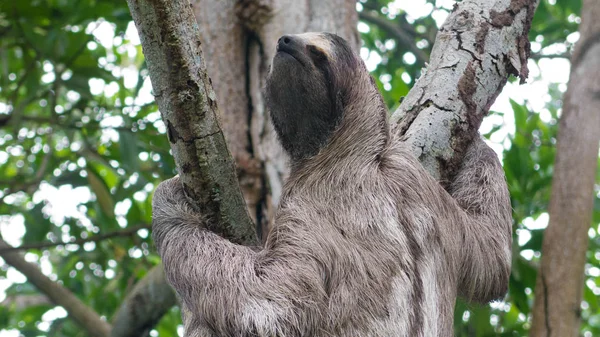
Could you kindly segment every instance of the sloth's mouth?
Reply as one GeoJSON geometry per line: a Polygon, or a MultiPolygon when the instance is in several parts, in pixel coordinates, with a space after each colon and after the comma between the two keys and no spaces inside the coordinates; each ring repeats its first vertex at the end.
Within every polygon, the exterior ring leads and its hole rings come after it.
{"type": "Polygon", "coordinates": [[[276,50],[278,55],[279,54],[284,54],[289,56],[294,59],[299,63],[304,66],[305,64],[302,59],[300,54],[299,51],[293,48],[285,46],[282,46],[278,45],[276,50]]]}

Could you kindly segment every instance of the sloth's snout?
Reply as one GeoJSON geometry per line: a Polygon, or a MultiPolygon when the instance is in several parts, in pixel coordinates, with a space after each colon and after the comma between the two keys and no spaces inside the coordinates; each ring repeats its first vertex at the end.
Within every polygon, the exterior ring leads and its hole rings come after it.
{"type": "Polygon", "coordinates": [[[298,51],[302,46],[302,41],[299,37],[292,35],[283,35],[283,36],[279,38],[277,45],[277,51],[283,51],[287,52],[295,50],[298,51]]]}

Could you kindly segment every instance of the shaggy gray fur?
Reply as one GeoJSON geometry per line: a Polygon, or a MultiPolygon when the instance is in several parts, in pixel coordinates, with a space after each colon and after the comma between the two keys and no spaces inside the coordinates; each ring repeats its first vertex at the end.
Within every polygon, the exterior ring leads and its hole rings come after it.
{"type": "Polygon", "coordinates": [[[511,258],[511,208],[503,171],[494,152],[478,138],[467,151],[463,166],[450,187],[451,196],[430,176],[402,143],[395,139],[389,129],[386,111],[378,91],[359,57],[348,49],[344,41],[331,34],[298,35],[301,47],[317,46],[321,52],[312,62],[294,63],[292,59],[275,62],[269,81],[269,108],[281,124],[286,116],[294,122],[299,113],[308,118],[318,113],[332,113],[333,128],[324,127],[327,137],[320,136],[318,151],[304,148],[287,130],[309,136],[312,126],[295,128],[279,125],[279,138],[292,153],[292,171],[264,247],[254,249],[236,245],[207,230],[205,219],[189,207],[177,177],[159,184],[153,199],[153,237],[164,264],[168,280],[182,299],[185,309],[186,336],[452,336],[454,303],[458,294],[471,301],[486,302],[502,297],[507,289],[511,258]],[[323,71],[326,76],[314,76],[326,82],[326,94],[311,92],[309,83],[304,93],[281,90],[295,78],[279,74],[283,69],[289,74],[292,67],[309,67],[292,73],[302,77],[302,71],[323,71]],[[326,108],[342,110],[302,111],[284,104],[297,101],[284,95],[304,95],[304,108],[320,109],[310,103],[311,95],[336,99],[326,108]]]}

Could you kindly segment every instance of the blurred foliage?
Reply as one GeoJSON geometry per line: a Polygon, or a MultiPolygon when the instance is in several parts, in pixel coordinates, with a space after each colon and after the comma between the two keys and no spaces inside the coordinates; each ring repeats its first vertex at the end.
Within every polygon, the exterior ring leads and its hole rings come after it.
{"type": "MultiPolygon", "coordinates": [[[[0,227],[5,238],[14,237],[23,245],[52,241],[65,241],[118,231],[126,227],[148,226],[150,222],[150,193],[157,182],[173,175],[174,167],[163,125],[152,98],[141,49],[125,2],[121,0],[35,0],[0,2],[0,227]],[[77,211],[57,215],[52,206],[67,204],[77,211]]],[[[552,178],[558,116],[564,89],[558,85],[549,87],[544,119],[539,111],[531,111],[527,103],[512,102],[512,111],[492,114],[500,121],[488,134],[488,138],[511,126],[517,131],[502,138],[505,171],[511,192],[515,232],[514,261],[509,294],[505,301],[488,306],[474,306],[458,301],[455,322],[456,336],[525,336],[528,330],[543,230],[531,228],[530,224],[546,216],[552,178]]],[[[27,250],[26,260],[38,263],[47,275],[61,282],[98,313],[110,319],[133,284],[158,262],[146,229],[133,234],[82,245],[27,250]]],[[[438,27],[452,7],[453,1],[422,0],[424,15],[413,17],[386,0],[370,0],[358,2],[361,20],[359,27],[364,44],[360,54],[374,65],[371,70],[390,108],[394,109],[419,76],[433,43],[438,27]]],[[[0,328],[19,330],[23,336],[81,336],[79,329],[62,312],[46,302],[20,307],[8,299],[39,293],[12,269],[0,264],[0,301],[4,288],[7,298],[0,308],[0,328]]],[[[577,31],[581,1],[542,1],[534,20],[530,37],[534,44],[534,59],[550,56],[566,56],[572,46],[569,37],[577,31]]],[[[600,201],[597,197],[586,270],[587,279],[582,307],[582,334],[600,335],[600,317],[597,297],[600,284],[600,238],[596,235],[600,218],[600,201]]],[[[160,336],[173,336],[180,321],[178,309],[172,309],[155,329],[160,336]]]]}
{"type": "MultiPolygon", "coordinates": [[[[0,161],[0,221],[3,237],[12,237],[22,222],[25,227],[22,244],[33,244],[43,241],[63,241],[122,230],[126,226],[149,226],[151,219],[150,195],[155,183],[173,175],[174,167],[160,117],[152,100],[140,45],[132,44],[126,32],[133,26],[126,2],[119,0],[95,0],[73,1],[51,0],[47,1],[0,1],[0,161]],[[51,217],[52,209],[67,203],[77,211],[59,218],[51,217]]],[[[37,262],[99,314],[111,318],[132,285],[160,260],[149,250],[152,244],[146,228],[136,234],[75,246],[27,250],[27,260],[37,262]]],[[[80,336],[80,328],[67,319],[49,321],[42,315],[54,306],[45,303],[28,307],[0,306],[0,328],[17,328],[24,336],[38,336],[46,331],[53,336],[80,336]]],[[[38,293],[29,283],[14,283],[6,289],[7,297],[38,293]]],[[[178,313],[171,313],[157,327],[163,337],[173,335],[173,324],[179,323],[178,313]]],[[[0,278],[6,277],[8,269],[5,264],[0,271],[0,278]]]]}

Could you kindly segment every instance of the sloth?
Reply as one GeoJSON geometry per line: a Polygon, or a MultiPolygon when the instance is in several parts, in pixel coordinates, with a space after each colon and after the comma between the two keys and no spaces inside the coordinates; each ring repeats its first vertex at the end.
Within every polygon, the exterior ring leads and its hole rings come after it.
{"type": "Polygon", "coordinates": [[[279,39],[266,86],[267,106],[279,140],[290,158],[290,171],[272,227],[262,247],[248,247],[237,245],[208,230],[207,219],[189,206],[177,177],[161,183],[153,196],[153,239],[164,263],[167,280],[174,287],[183,304],[186,336],[453,336],[453,314],[456,296],[482,303],[501,298],[507,291],[511,258],[511,208],[503,171],[495,153],[478,137],[468,146],[462,165],[446,190],[435,180],[390,129],[387,112],[379,91],[361,59],[342,38],[330,33],[307,33],[298,35],[285,35],[279,39]]]}

